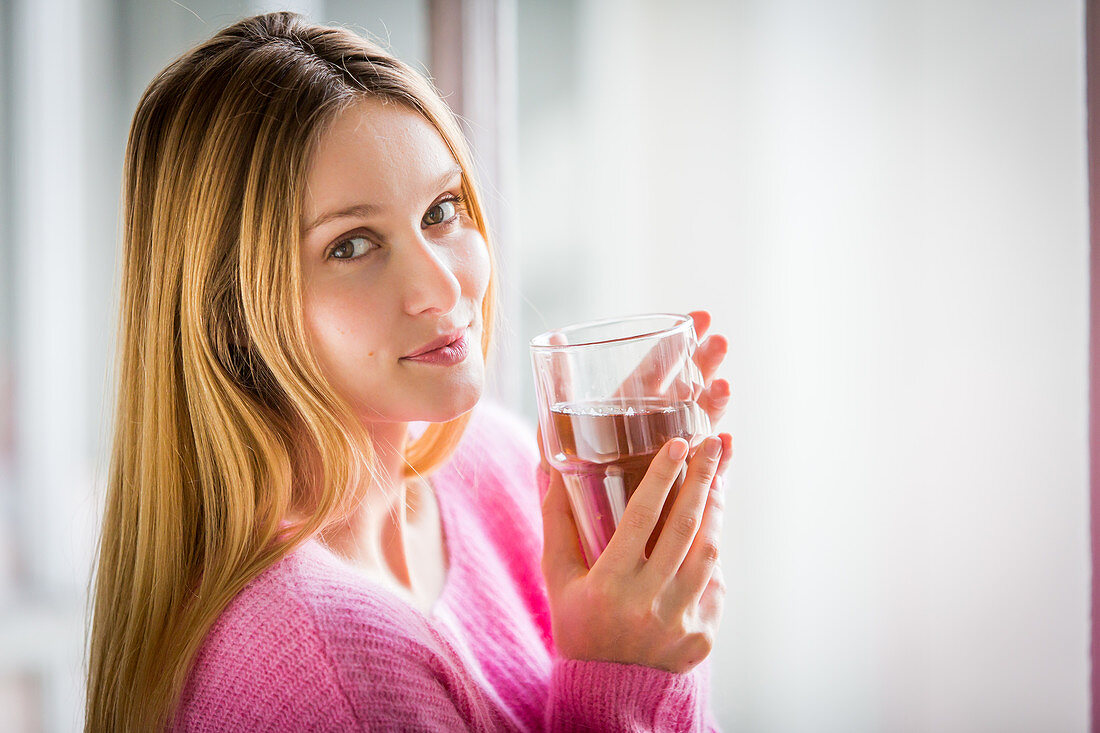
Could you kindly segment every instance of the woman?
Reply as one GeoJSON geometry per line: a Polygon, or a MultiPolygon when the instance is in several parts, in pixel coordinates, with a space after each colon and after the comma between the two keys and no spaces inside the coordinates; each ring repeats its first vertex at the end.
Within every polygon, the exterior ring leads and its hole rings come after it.
{"type": "MultiPolygon", "coordinates": [[[[479,402],[493,319],[492,252],[464,141],[450,113],[426,80],[372,44],[343,29],[309,25],[293,13],[273,13],[240,20],[174,62],[154,79],[138,104],[127,146],[117,425],[95,586],[87,710],[87,730],[442,730],[711,729],[704,660],[720,618],[723,589],[716,568],[721,460],[697,450],[668,526],[648,560],[640,552],[688,446],[677,439],[655,460],[605,553],[590,572],[583,562],[560,476],[540,460],[516,417],[479,402]],[[411,422],[429,424],[413,441],[411,422]]],[[[730,388],[711,376],[725,354],[725,339],[711,336],[698,353],[708,386],[703,403],[717,421],[730,388]]],[[[710,316],[698,311],[697,329],[706,331],[710,316]]],[[[729,435],[710,438],[728,453],[729,435]]]]}

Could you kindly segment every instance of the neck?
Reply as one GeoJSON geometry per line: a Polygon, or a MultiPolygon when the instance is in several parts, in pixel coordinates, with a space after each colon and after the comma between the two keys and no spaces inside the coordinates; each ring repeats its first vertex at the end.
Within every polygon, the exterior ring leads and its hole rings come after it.
{"type": "Polygon", "coordinates": [[[420,482],[414,479],[404,480],[404,452],[408,437],[408,423],[375,423],[367,428],[375,449],[378,474],[373,480],[369,475],[364,479],[371,483],[360,492],[361,502],[351,515],[324,533],[324,539],[328,545],[355,563],[371,569],[387,569],[404,584],[409,579],[405,560],[404,543],[408,522],[415,521],[419,506],[420,482]]]}

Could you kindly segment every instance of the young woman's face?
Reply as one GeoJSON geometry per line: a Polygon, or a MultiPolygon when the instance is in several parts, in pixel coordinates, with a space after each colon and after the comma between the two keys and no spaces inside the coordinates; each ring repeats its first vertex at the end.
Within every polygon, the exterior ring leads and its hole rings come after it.
{"type": "Polygon", "coordinates": [[[418,113],[402,105],[368,99],[344,111],[321,139],[308,174],[303,210],[301,258],[306,325],[325,374],[365,422],[450,420],[475,406],[484,385],[484,364],[480,346],[483,327],[481,309],[489,278],[490,267],[486,243],[463,205],[460,170],[438,131],[418,113]],[[454,364],[454,347],[432,354],[452,361],[408,358],[444,335],[459,332],[465,336],[465,358],[454,364]]]}

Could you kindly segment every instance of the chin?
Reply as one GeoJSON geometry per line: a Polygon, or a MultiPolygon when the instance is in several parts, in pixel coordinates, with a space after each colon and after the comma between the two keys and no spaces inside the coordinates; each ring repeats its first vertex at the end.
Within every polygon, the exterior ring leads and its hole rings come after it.
{"type": "MultiPolygon", "coordinates": [[[[445,379],[429,373],[430,380],[419,374],[417,379],[390,385],[389,393],[384,400],[371,399],[366,395],[362,395],[357,412],[364,422],[446,422],[457,418],[473,409],[480,400],[484,389],[484,366],[471,363],[470,368],[444,375],[445,379]]],[[[383,389],[378,385],[372,385],[372,390],[376,394],[383,389]]]]}
{"type": "Polygon", "coordinates": [[[436,404],[430,411],[436,414],[432,417],[421,418],[421,420],[432,422],[445,422],[456,418],[472,410],[480,400],[482,392],[482,386],[477,384],[477,388],[464,389],[451,393],[446,400],[436,404]]]}
{"type": "Polygon", "coordinates": [[[456,384],[440,385],[440,389],[427,390],[417,395],[418,398],[409,405],[406,421],[429,422],[446,422],[454,419],[473,409],[481,399],[484,386],[483,378],[463,380],[456,384]]]}

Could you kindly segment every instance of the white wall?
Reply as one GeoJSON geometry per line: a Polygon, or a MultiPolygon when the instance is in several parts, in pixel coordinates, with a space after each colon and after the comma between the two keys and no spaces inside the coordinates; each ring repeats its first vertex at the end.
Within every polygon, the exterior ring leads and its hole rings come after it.
{"type": "Polygon", "coordinates": [[[710,309],[733,347],[723,372],[733,382],[733,404],[723,426],[736,440],[724,542],[729,599],[715,662],[715,708],[730,731],[1084,731],[1088,712],[1087,225],[1082,3],[1053,1],[747,0],[740,2],[525,2],[520,3],[521,188],[519,202],[526,308],[522,336],[572,320],[644,310],[710,309]]]}

